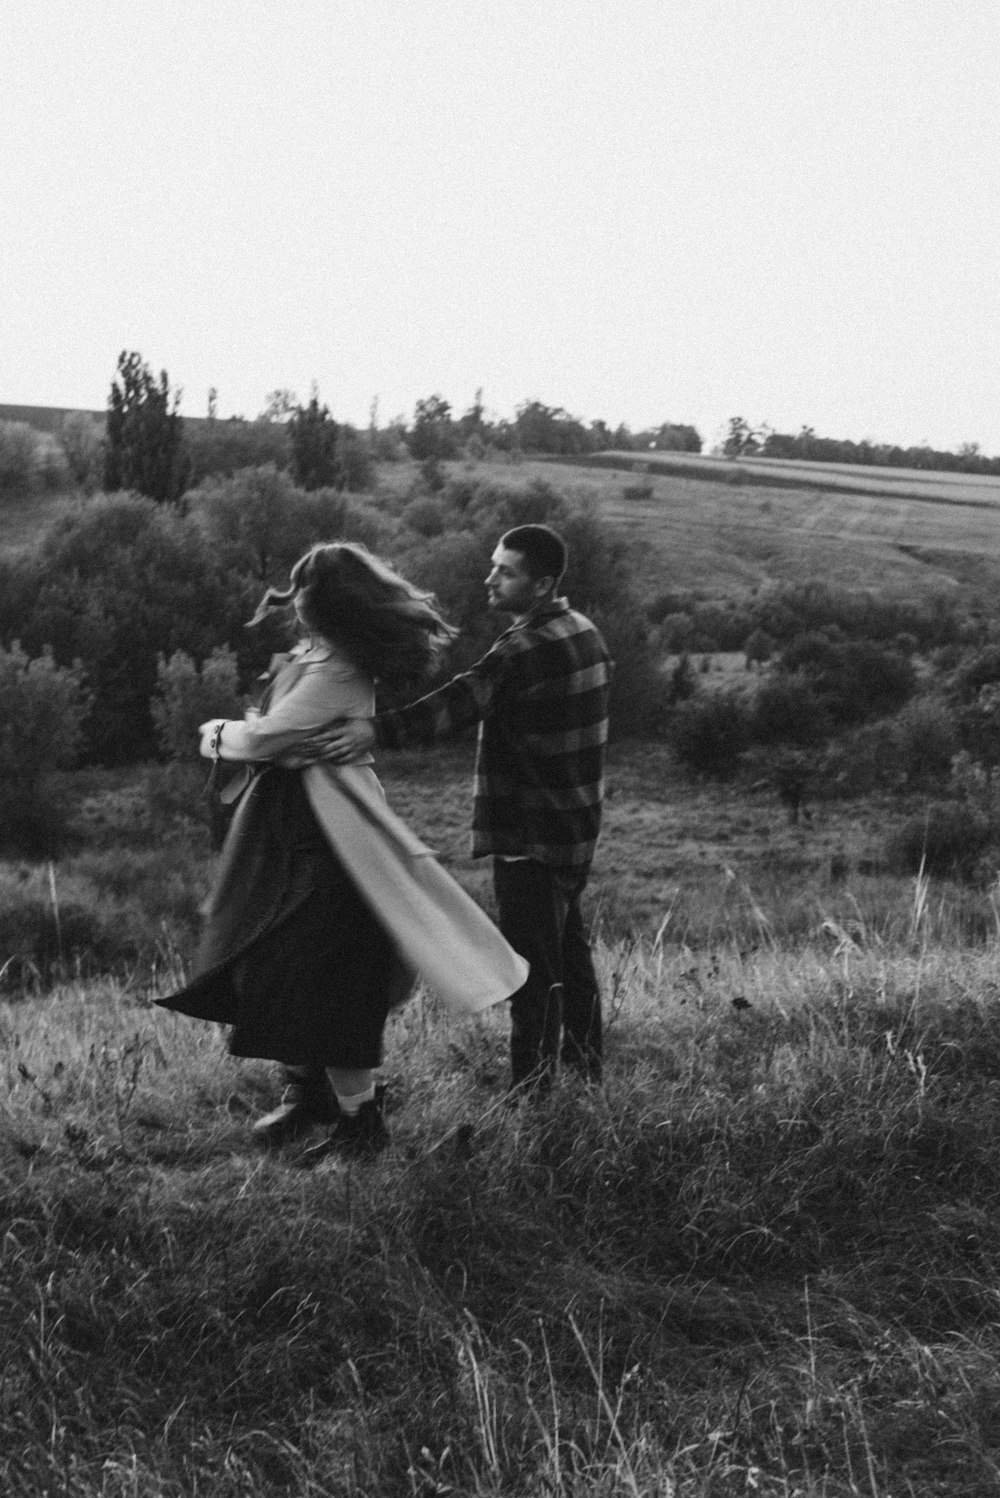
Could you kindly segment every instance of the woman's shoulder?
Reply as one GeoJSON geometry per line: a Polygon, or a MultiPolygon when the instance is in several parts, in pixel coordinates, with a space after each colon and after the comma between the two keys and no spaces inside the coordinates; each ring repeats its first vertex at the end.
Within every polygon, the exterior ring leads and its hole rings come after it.
{"type": "Polygon", "coordinates": [[[342,681],[357,679],[361,681],[365,679],[350,657],[334,644],[323,641],[308,644],[300,654],[293,656],[294,664],[310,674],[324,675],[342,681]]]}

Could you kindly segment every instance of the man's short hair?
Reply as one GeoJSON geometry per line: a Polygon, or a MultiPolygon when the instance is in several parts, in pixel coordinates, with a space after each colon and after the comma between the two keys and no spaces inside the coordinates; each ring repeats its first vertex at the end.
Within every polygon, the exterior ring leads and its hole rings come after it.
{"type": "Polygon", "coordinates": [[[500,546],[523,555],[525,568],[534,581],[551,575],[557,587],[563,577],[568,563],[568,548],[564,539],[548,526],[537,524],[527,524],[510,529],[501,539],[500,546]]]}

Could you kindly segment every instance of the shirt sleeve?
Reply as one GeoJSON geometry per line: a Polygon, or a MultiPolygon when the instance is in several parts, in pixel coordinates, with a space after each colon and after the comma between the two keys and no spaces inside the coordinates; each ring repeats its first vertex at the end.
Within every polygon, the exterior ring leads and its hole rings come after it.
{"type": "Polygon", "coordinates": [[[264,715],[250,712],[241,720],[213,720],[201,726],[200,753],[205,757],[246,762],[265,762],[277,759],[336,718],[357,716],[357,676],[324,662],[306,667],[297,681],[264,715]]]}
{"type": "Polygon", "coordinates": [[[383,747],[397,749],[426,746],[454,736],[486,717],[509,686],[509,660],[504,650],[495,647],[468,671],[457,675],[443,686],[402,708],[386,710],[377,714],[373,720],[377,743],[383,747]]]}

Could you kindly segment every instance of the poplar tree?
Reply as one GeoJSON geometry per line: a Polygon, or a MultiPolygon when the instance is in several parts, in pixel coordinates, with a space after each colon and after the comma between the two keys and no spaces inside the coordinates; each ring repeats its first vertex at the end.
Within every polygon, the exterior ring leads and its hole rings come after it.
{"type": "Polygon", "coordinates": [[[158,382],[138,353],[122,351],[118,360],[118,378],[112,382],[107,408],[104,486],[109,493],[127,489],[147,496],[160,503],[176,502],[185,491],[190,471],[190,460],[184,445],[182,422],[179,414],[180,390],[171,394],[166,371],[161,371],[158,382]]]}

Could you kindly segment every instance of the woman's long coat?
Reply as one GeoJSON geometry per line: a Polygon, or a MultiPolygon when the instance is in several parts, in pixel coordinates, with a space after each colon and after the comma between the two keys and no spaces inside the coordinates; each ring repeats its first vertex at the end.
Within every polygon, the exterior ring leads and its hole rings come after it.
{"type": "MultiPolygon", "coordinates": [[[[310,806],[327,841],[357,889],[389,935],[406,966],[457,1012],[476,1013],[507,998],[525,983],[527,966],[472,898],[441,867],[428,847],[390,810],[370,762],[340,767],[319,763],[300,769],[310,806]]],[[[269,764],[294,763],[296,746],[337,717],[370,716],[374,708],[373,689],[346,658],[326,644],[295,656],[275,676],[264,713],[204,726],[203,751],[247,765],[247,779],[222,853],[215,885],[205,910],[206,921],[193,979],[181,992],[162,1002],[200,1018],[228,1021],[233,1016],[217,1010],[219,988],[211,980],[308,893],[289,885],[278,797],[259,794],[265,788],[257,783],[269,764]]]]}

